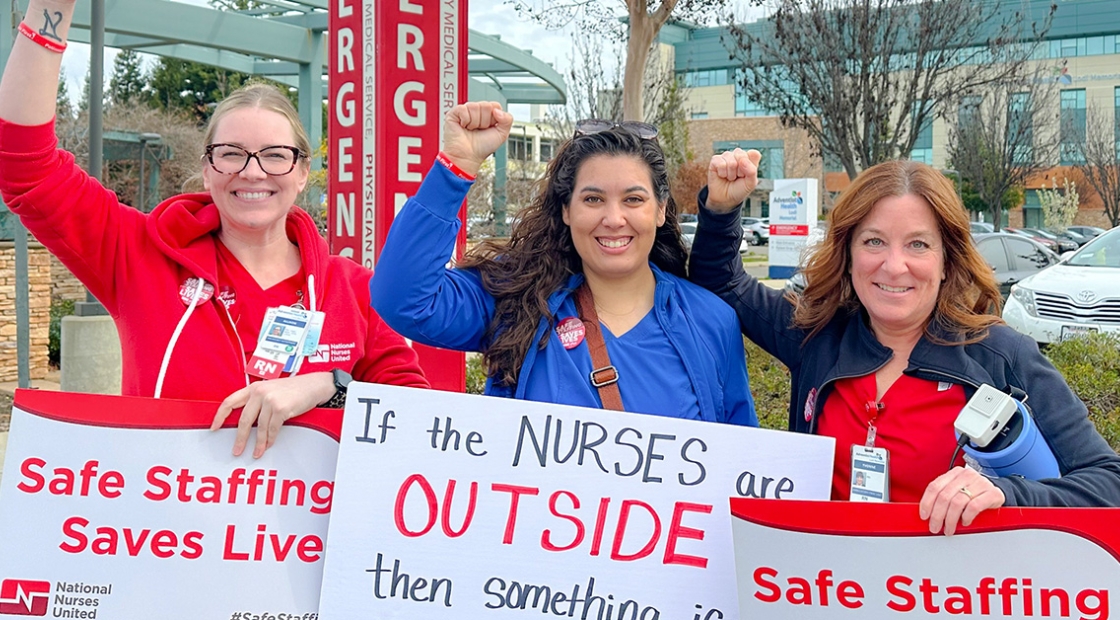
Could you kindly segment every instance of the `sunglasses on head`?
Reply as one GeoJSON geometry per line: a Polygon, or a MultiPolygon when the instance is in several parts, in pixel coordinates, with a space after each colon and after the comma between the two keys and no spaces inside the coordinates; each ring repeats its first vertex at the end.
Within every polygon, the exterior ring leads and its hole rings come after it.
{"type": "Polygon", "coordinates": [[[627,130],[643,139],[650,140],[656,139],[658,135],[658,129],[652,124],[634,121],[617,122],[608,120],[596,119],[585,119],[577,122],[575,128],[575,136],[592,135],[613,129],[617,127],[627,130]]]}

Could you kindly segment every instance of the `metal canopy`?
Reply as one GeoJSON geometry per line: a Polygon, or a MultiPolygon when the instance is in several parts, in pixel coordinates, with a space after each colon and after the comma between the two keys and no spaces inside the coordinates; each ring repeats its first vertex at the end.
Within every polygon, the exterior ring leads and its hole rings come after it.
{"type": "MultiPolygon", "coordinates": [[[[300,88],[299,74],[323,74],[327,67],[326,46],[318,41],[328,24],[328,0],[266,0],[268,7],[240,12],[224,11],[173,0],[106,0],[106,45],[206,64],[234,71],[267,77],[300,88]]],[[[493,36],[470,30],[468,41],[468,70],[471,77],[469,99],[495,99],[507,104],[562,104],[566,102],[566,87],[562,76],[547,63],[493,36]]],[[[70,36],[73,41],[89,43],[90,0],[78,0],[70,36]]]]}

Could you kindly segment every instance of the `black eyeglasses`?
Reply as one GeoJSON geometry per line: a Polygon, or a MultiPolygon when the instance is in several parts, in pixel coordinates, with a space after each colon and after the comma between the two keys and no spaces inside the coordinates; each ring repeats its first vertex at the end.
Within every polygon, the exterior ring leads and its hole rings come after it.
{"type": "Polygon", "coordinates": [[[652,124],[635,121],[626,121],[620,122],[598,119],[584,119],[577,122],[575,128],[575,136],[591,135],[611,130],[617,127],[631,132],[646,140],[655,140],[658,135],[658,128],[652,124]]]}
{"type": "Polygon", "coordinates": [[[241,173],[248,166],[250,159],[256,159],[260,167],[268,176],[281,176],[289,174],[295,167],[299,160],[307,157],[299,148],[291,146],[272,146],[253,152],[236,145],[219,143],[207,145],[205,149],[205,155],[213,169],[222,174],[233,175],[241,173]]]}

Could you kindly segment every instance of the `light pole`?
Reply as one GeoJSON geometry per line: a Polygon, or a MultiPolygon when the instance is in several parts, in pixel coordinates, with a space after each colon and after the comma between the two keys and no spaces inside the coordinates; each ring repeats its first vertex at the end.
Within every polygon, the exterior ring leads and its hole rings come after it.
{"type": "Polygon", "coordinates": [[[140,180],[138,192],[137,208],[142,212],[148,212],[145,200],[145,191],[147,183],[147,179],[145,175],[145,163],[148,143],[159,143],[161,140],[161,135],[157,133],[142,133],[137,136],[140,143],[140,165],[139,172],[140,180]]]}

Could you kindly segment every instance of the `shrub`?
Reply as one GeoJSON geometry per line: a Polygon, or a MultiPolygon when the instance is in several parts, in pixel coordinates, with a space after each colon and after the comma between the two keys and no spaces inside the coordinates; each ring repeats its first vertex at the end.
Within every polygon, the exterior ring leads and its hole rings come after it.
{"type": "Polygon", "coordinates": [[[747,360],[748,374],[760,426],[769,429],[788,430],[788,406],[790,395],[790,381],[788,369],[780,362],[749,340],[744,338],[747,360]]]}
{"type": "Polygon", "coordinates": [[[60,366],[61,330],[61,321],[63,317],[73,314],[74,308],[74,301],[65,299],[54,299],[51,304],[49,313],[50,319],[49,327],[48,358],[49,364],[55,367],[60,366]]]}
{"type": "Polygon", "coordinates": [[[1086,404],[1091,419],[1101,434],[1115,450],[1120,448],[1120,334],[1093,333],[1084,337],[1053,344],[1045,349],[1045,354],[1066,379],[1074,393],[1086,404]]]}
{"type": "Polygon", "coordinates": [[[487,378],[486,369],[482,355],[477,353],[467,353],[466,358],[466,393],[471,394],[483,394],[487,378]]]}

